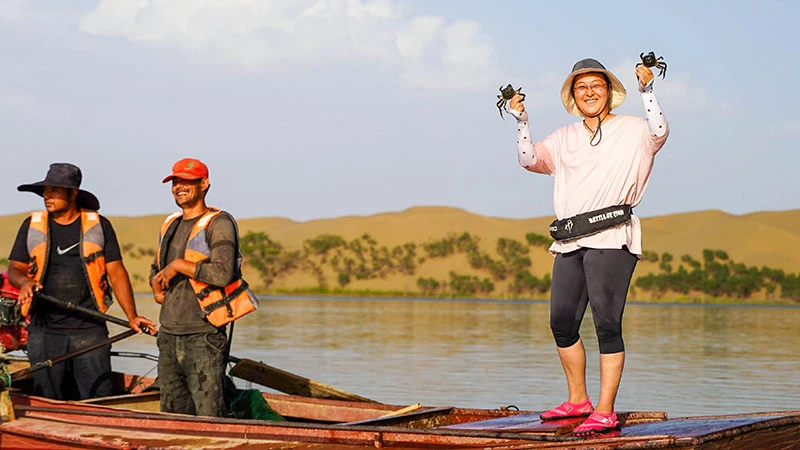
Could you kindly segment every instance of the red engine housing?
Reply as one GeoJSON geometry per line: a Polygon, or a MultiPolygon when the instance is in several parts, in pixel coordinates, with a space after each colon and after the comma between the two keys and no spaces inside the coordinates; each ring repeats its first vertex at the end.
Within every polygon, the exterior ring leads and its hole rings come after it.
{"type": "Polygon", "coordinates": [[[3,280],[0,289],[0,351],[4,353],[16,350],[23,350],[27,347],[28,334],[27,330],[28,320],[22,318],[16,305],[19,293],[19,290],[11,285],[8,280],[7,273],[3,272],[0,276],[3,280]]]}

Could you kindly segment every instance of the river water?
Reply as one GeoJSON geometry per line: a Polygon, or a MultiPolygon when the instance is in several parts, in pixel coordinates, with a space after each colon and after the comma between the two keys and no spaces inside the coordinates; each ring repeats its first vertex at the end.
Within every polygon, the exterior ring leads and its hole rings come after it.
{"type": "MultiPolygon", "coordinates": [[[[250,358],[380,402],[402,405],[415,403],[483,408],[496,408],[512,404],[527,410],[544,410],[563,402],[568,394],[549,328],[549,306],[545,301],[521,302],[466,300],[288,298],[263,297],[258,311],[237,321],[231,355],[250,358]]],[[[708,306],[628,303],[623,324],[627,361],[617,402],[617,411],[646,410],[666,411],[670,417],[795,409],[800,409],[800,307],[708,306]]],[[[581,328],[588,355],[587,379],[592,399],[599,398],[597,343],[589,311],[581,328]]],[[[136,335],[115,345],[115,350],[157,354],[154,338],[136,335]]],[[[155,363],[141,359],[113,358],[114,369],[156,376],[155,363]]],[[[156,321],[159,308],[150,297],[138,296],[139,311],[156,321]]],[[[118,308],[110,312],[120,316],[118,308]]],[[[112,334],[120,330],[112,325],[112,334]]]]}

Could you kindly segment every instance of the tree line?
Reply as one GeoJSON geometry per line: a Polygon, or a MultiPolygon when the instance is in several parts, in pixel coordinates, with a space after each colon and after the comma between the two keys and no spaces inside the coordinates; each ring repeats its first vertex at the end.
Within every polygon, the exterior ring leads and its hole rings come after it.
{"type": "MultiPolygon", "coordinates": [[[[498,283],[503,282],[510,295],[544,297],[550,290],[551,278],[549,273],[539,278],[531,272],[532,264],[529,254],[531,248],[547,248],[553,242],[549,237],[535,233],[527,233],[524,241],[499,237],[494,244],[494,257],[481,249],[480,238],[467,232],[421,243],[409,242],[389,248],[367,234],[349,241],[339,235],[323,234],[304,241],[301,249],[289,250],[263,232],[249,232],[241,238],[241,250],[248,264],[257,270],[265,288],[269,289],[276,280],[298,272],[311,273],[318,285],[310,289],[325,293],[332,289],[346,290],[354,281],[384,278],[391,275],[415,276],[420,266],[432,260],[458,255],[464,256],[474,273],[466,274],[451,271],[446,279],[417,277],[417,293],[425,296],[470,297],[490,296],[495,294],[498,283]]],[[[676,260],[671,253],[643,252],[642,260],[658,264],[658,272],[639,276],[634,283],[634,289],[661,297],[673,294],[703,294],[718,298],[750,299],[756,295],[800,301],[800,275],[773,268],[749,266],[733,261],[724,250],[703,249],[701,261],[686,254],[676,260]]]]}
{"type": "MultiPolygon", "coordinates": [[[[469,233],[450,234],[444,238],[421,243],[409,242],[389,248],[380,244],[368,234],[349,241],[338,235],[324,234],[304,241],[301,250],[289,250],[263,232],[249,232],[241,237],[241,251],[248,265],[256,269],[265,289],[269,290],[276,280],[298,272],[311,273],[318,284],[309,291],[326,292],[331,288],[346,289],[353,281],[383,278],[395,274],[414,276],[419,267],[431,260],[463,254],[470,267],[482,275],[462,274],[450,271],[447,278],[417,277],[418,293],[425,296],[465,297],[490,296],[495,293],[497,282],[507,282],[508,294],[543,298],[550,290],[551,280],[549,272],[540,278],[531,273],[532,263],[528,255],[531,248],[547,248],[553,242],[548,236],[528,232],[523,241],[500,237],[495,243],[495,258],[480,249],[480,238],[469,233]],[[329,280],[326,273],[335,275],[335,279],[329,280]]],[[[704,248],[700,261],[685,253],[678,259],[668,252],[643,251],[642,261],[658,264],[658,272],[638,276],[633,284],[634,289],[660,297],[676,294],[702,294],[717,298],[746,299],[759,295],[768,299],[783,299],[800,302],[800,274],[788,273],[781,269],[751,266],[733,261],[725,250],[704,248]]],[[[137,248],[127,243],[122,250],[134,258],[153,257],[155,249],[137,248]]],[[[0,257],[0,270],[8,267],[8,260],[0,257]]],[[[141,275],[133,274],[135,281],[145,280],[141,275]]]]}
{"type": "Polygon", "coordinates": [[[548,237],[534,233],[527,233],[525,243],[512,239],[498,238],[495,247],[498,258],[494,258],[480,249],[480,239],[466,232],[419,244],[410,242],[390,248],[379,244],[374,238],[367,234],[349,241],[338,235],[324,234],[304,241],[301,250],[289,250],[263,232],[249,232],[241,237],[241,251],[248,264],[258,271],[265,288],[269,289],[277,279],[299,271],[312,274],[318,283],[317,289],[328,289],[333,282],[339,288],[345,288],[354,281],[383,278],[395,274],[414,276],[418,268],[427,261],[463,253],[471,267],[486,276],[480,276],[451,272],[446,280],[418,277],[417,286],[421,295],[440,296],[480,296],[493,294],[497,281],[510,280],[509,291],[516,295],[546,293],[550,287],[550,275],[539,278],[529,272],[532,264],[528,254],[531,246],[546,247],[552,242],[548,237]],[[325,273],[335,273],[335,280],[329,280],[325,273]]]}
{"type": "Polygon", "coordinates": [[[701,262],[686,254],[676,261],[670,253],[643,252],[643,261],[658,263],[659,273],[651,273],[638,277],[633,285],[638,289],[662,296],[670,292],[684,294],[700,293],[720,298],[748,299],[759,293],[768,298],[779,298],[800,301],[800,277],[796,274],[787,273],[783,270],[766,267],[747,266],[732,260],[724,250],[703,249],[701,262]]]}

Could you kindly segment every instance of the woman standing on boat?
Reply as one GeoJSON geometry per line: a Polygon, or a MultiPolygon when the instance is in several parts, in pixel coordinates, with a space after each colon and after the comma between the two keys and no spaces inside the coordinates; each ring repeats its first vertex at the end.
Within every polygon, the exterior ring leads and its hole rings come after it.
{"type": "Polygon", "coordinates": [[[539,143],[532,144],[528,116],[519,94],[508,104],[518,123],[518,161],[528,171],[554,176],[554,203],[557,219],[549,228],[555,241],[549,249],[555,257],[552,277],[550,323],[569,389],[569,400],[539,416],[543,420],[588,416],[573,432],[579,435],[590,435],[619,427],[614,407],[623,369],[625,357],[621,323],[628,289],[635,266],[641,254],[641,224],[632,210],[641,200],[649,180],[655,155],[664,144],[668,135],[668,126],[653,92],[653,72],[641,64],[636,72],[647,119],[629,115],[616,115],[611,112],[623,102],[627,93],[620,81],[595,59],[585,59],[576,63],[562,85],[561,98],[567,111],[584,119],[557,130],[539,143]],[[596,408],[591,404],[585,382],[586,355],[579,331],[587,304],[591,305],[600,354],[600,395],[596,408]]]}

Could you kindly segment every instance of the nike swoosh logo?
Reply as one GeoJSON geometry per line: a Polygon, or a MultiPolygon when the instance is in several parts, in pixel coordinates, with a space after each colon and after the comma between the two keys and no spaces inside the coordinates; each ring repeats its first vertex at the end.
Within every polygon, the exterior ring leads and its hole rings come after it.
{"type": "Polygon", "coordinates": [[[79,245],[79,243],[76,243],[65,249],[61,249],[59,245],[57,248],[57,252],[59,255],[63,255],[79,245]]]}

